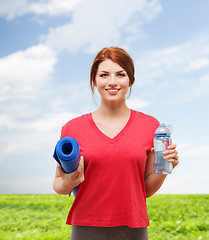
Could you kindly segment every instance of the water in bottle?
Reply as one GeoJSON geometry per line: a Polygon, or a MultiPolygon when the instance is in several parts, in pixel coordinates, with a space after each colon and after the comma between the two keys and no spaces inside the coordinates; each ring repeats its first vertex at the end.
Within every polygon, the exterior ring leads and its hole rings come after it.
{"type": "Polygon", "coordinates": [[[168,161],[163,159],[164,155],[163,156],[163,152],[167,150],[167,148],[172,142],[172,140],[170,136],[171,134],[170,127],[166,126],[163,122],[157,129],[155,133],[154,144],[154,173],[157,174],[171,174],[173,168],[173,164],[168,162],[168,161]]]}

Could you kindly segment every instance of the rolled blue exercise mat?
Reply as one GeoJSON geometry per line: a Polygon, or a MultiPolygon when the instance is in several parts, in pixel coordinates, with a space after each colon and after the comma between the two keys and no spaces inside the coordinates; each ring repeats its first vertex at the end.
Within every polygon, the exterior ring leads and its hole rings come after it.
{"type": "MultiPolygon", "coordinates": [[[[63,137],[56,144],[53,156],[57,162],[61,165],[62,168],[65,173],[69,173],[74,172],[77,168],[79,164],[80,156],[80,151],[78,142],[73,138],[71,137],[63,137]]],[[[78,186],[74,188],[73,191],[74,196],[76,195],[79,186],[78,186]]]]}

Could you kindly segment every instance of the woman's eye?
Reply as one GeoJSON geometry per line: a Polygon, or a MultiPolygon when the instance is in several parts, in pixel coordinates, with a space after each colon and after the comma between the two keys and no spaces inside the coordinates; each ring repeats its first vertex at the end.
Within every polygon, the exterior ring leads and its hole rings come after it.
{"type": "Polygon", "coordinates": [[[126,75],[121,73],[117,75],[120,77],[124,77],[126,75]]]}
{"type": "Polygon", "coordinates": [[[100,77],[107,77],[107,74],[101,74],[100,77]]]}

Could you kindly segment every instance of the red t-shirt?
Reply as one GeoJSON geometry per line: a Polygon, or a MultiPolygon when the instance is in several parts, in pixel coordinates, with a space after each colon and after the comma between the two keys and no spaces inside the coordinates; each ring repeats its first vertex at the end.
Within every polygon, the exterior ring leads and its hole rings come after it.
{"type": "Polygon", "coordinates": [[[81,156],[84,156],[85,175],[85,179],[81,184],[67,218],[66,224],[86,226],[90,226],[111,227],[124,225],[133,228],[149,226],[149,221],[146,206],[146,192],[145,188],[144,175],[147,157],[147,153],[153,146],[154,133],[159,124],[155,118],[137,111],[131,110],[130,118],[124,128],[112,139],[101,132],[93,121],[92,114],[85,114],[70,121],[63,126],[61,137],[69,136],[74,138],[79,142],[81,156]]]}

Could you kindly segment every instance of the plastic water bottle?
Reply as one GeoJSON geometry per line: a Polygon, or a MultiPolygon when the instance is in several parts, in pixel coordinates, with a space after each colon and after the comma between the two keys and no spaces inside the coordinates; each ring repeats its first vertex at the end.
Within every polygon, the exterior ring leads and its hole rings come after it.
{"type": "Polygon", "coordinates": [[[162,158],[164,157],[163,153],[172,142],[172,140],[170,136],[171,134],[171,132],[169,128],[171,128],[171,126],[166,126],[163,122],[157,129],[155,133],[154,144],[154,173],[157,174],[171,174],[173,168],[173,164],[162,158]]]}

